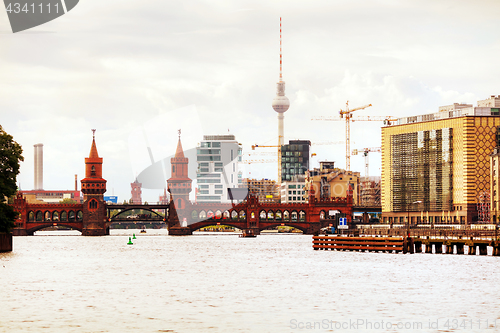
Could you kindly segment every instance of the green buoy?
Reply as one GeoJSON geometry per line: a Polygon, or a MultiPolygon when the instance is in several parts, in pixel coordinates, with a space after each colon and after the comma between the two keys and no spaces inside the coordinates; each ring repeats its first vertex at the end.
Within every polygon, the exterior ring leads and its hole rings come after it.
{"type": "Polygon", "coordinates": [[[132,239],[136,239],[135,233],[134,232],[132,239]]]}
{"type": "Polygon", "coordinates": [[[133,245],[132,240],[131,242],[131,237],[129,237],[129,241],[128,241],[127,245],[133,245]]]}

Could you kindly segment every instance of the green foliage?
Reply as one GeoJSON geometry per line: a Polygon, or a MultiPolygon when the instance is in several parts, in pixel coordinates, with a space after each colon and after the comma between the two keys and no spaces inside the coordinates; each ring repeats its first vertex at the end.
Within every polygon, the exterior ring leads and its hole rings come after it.
{"type": "Polygon", "coordinates": [[[5,197],[13,197],[17,191],[16,178],[19,173],[20,165],[20,161],[24,160],[22,153],[22,148],[18,143],[14,141],[12,136],[6,133],[0,125],[0,202],[0,232],[10,232],[13,227],[17,214],[11,206],[3,202],[5,197]]]}
{"type": "Polygon", "coordinates": [[[24,160],[22,153],[22,148],[18,143],[14,141],[12,136],[6,133],[0,125],[0,198],[8,197],[13,195],[17,192],[16,178],[19,173],[20,165],[20,161],[24,160]]]}
{"type": "Polygon", "coordinates": [[[59,203],[64,204],[77,204],[78,202],[72,199],[68,198],[64,198],[64,199],[59,202],[59,203]]]}
{"type": "Polygon", "coordinates": [[[12,228],[14,228],[14,222],[17,217],[18,213],[14,211],[13,207],[5,203],[0,203],[0,232],[4,233],[8,233],[11,232],[12,228]]]}

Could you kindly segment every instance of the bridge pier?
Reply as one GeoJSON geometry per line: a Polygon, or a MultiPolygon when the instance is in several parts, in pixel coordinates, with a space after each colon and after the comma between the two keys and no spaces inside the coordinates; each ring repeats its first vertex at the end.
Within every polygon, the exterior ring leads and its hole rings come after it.
{"type": "Polygon", "coordinates": [[[431,253],[433,253],[432,248],[432,243],[428,242],[425,245],[425,253],[433,254],[431,253]]]}
{"type": "Polygon", "coordinates": [[[493,248],[492,255],[495,256],[500,256],[500,247],[498,243],[493,243],[493,248]]]}
{"type": "Polygon", "coordinates": [[[188,227],[172,227],[168,228],[168,235],[173,236],[181,236],[192,235],[192,230],[188,227]]]}
{"type": "Polygon", "coordinates": [[[442,254],[443,252],[443,243],[436,243],[438,242],[434,243],[435,251],[433,251],[437,254],[442,254]]]}
{"type": "Polygon", "coordinates": [[[26,229],[16,228],[15,227],[12,231],[12,235],[15,236],[27,236],[28,234],[26,229]]]}
{"type": "Polygon", "coordinates": [[[463,256],[464,252],[464,244],[460,243],[458,243],[456,244],[457,248],[457,254],[462,254],[463,256]]]}
{"type": "Polygon", "coordinates": [[[414,242],[415,246],[415,253],[422,253],[422,242],[420,241],[416,241],[414,242]]]}
{"type": "Polygon", "coordinates": [[[448,244],[446,246],[446,254],[453,254],[454,252],[454,244],[452,243],[448,244]]]}
{"type": "Polygon", "coordinates": [[[472,244],[468,246],[468,255],[476,255],[476,246],[473,242],[472,244]]]}

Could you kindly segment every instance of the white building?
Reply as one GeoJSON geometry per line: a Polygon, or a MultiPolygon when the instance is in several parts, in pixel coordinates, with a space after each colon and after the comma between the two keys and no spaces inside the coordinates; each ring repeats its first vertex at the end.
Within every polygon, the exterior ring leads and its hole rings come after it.
{"type": "Polygon", "coordinates": [[[196,201],[203,203],[211,203],[230,202],[227,195],[227,188],[237,188],[241,181],[241,174],[237,165],[241,162],[241,155],[242,151],[241,147],[235,139],[235,135],[205,135],[197,150],[197,180],[196,201]]]}
{"type": "Polygon", "coordinates": [[[281,183],[280,194],[281,192],[281,203],[307,203],[308,201],[305,195],[305,185],[306,185],[305,181],[286,181],[281,183]]]}

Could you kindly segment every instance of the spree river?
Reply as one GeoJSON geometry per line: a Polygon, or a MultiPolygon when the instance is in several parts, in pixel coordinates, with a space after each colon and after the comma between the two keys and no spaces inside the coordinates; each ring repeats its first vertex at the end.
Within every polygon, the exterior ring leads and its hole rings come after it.
{"type": "Polygon", "coordinates": [[[316,251],[312,250],[312,236],[297,234],[266,234],[253,238],[240,238],[234,233],[203,233],[182,237],[167,236],[165,230],[149,230],[145,235],[136,230],[112,230],[109,237],[81,237],[78,232],[39,232],[34,236],[14,238],[14,252],[0,254],[0,332],[325,332],[500,332],[500,257],[436,254],[399,254],[316,251]],[[134,231],[137,237],[132,246],[126,243],[134,231]]]}

